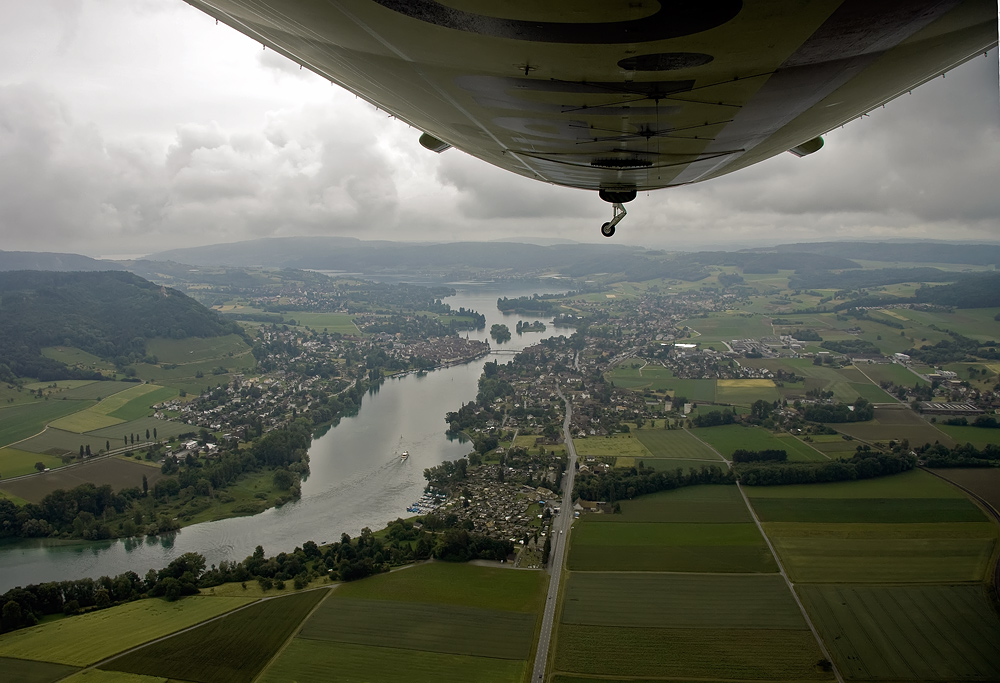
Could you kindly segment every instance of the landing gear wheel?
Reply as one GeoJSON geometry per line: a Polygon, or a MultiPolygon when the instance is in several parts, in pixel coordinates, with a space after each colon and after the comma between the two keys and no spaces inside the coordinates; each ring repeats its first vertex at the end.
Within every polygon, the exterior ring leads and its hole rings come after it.
{"type": "Polygon", "coordinates": [[[603,236],[610,238],[615,234],[616,226],[626,215],[626,210],[622,204],[617,202],[613,204],[613,219],[609,222],[602,223],[601,232],[603,236]]]}

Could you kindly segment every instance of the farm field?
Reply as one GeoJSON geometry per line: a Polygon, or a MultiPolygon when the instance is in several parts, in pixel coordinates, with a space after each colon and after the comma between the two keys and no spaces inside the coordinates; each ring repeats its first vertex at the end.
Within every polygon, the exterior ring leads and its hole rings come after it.
{"type": "Polygon", "coordinates": [[[337,672],[339,680],[375,683],[465,683],[472,681],[487,683],[521,683],[528,665],[522,661],[465,656],[412,650],[317,641],[295,638],[259,679],[260,683],[286,683],[291,680],[300,683],[330,683],[332,670],[337,672]]]}
{"type": "Polygon", "coordinates": [[[980,586],[833,586],[800,586],[800,593],[824,638],[831,647],[845,677],[850,680],[1000,680],[1000,621],[988,603],[980,586]]]}
{"type": "MultiPolygon", "coordinates": [[[[99,453],[105,449],[112,437],[98,435],[102,430],[94,434],[79,434],[49,427],[44,432],[16,444],[17,448],[25,451],[60,456],[68,454],[74,456],[78,455],[80,446],[90,446],[92,453],[99,453]]],[[[123,444],[120,440],[122,436],[120,429],[113,428],[106,428],[116,434],[113,438],[119,442],[110,444],[113,449],[123,444]]]]}
{"type": "Polygon", "coordinates": [[[728,404],[750,406],[757,400],[765,400],[772,402],[781,398],[780,394],[773,381],[766,379],[735,379],[729,380],[721,379],[716,381],[716,401],[721,404],[728,404]]]}
{"type": "Polygon", "coordinates": [[[183,364],[227,357],[230,352],[234,355],[248,352],[250,348],[242,338],[234,334],[218,337],[177,339],[159,338],[147,340],[147,355],[156,357],[160,363],[183,364]]]}
{"type": "MultiPolygon", "coordinates": [[[[685,473],[707,466],[714,466],[723,467],[725,466],[722,460],[717,458],[713,460],[686,460],[671,458],[642,458],[641,460],[645,466],[653,469],[657,471],[673,471],[680,468],[685,473]]],[[[616,461],[616,467],[623,467],[627,465],[616,461]]],[[[633,459],[637,465],[638,460],[633,459]]],[[[619,461],[624,460],[619,457],[619,461]]]]}
{"type": "Polygon", "coordinates": [[[541,572],[530,572],[453,563],[431,563],[418,565],[389,574],[381,574],[359,581],[343,584],[337,588],[337,598],[349,597],[376,600],[411,601],[418,595],[421,602],[428,603],[463,606],[491,610],[504,610],[535,613],[541,608],[546,596],[547,583],[541,572]]]}
{"type": "MultiPolygon", "coordinates": [[[[867,522],[888,523],[978,522],[986,520],[981,511],[972,502],[964,498],[858,498],[845,505],[842,498],[753,498],[753,506],[762,522],[859,523],[867,522]]],[[[746,487],[749,494],[753,487],[746,487]]]]}
{"type": "Polygon", "coordinates": [[[777,567],[756,526],[751,523],[734,524],[728,523],[605,523],[589,522],[577,525],[572,534],[568,567],[575,572],[613,571],[674,572],[777,572],[777,567]]]}
{"type": "Polygon", "coordinates": [[[808,630],[674,628],[631,628],[590,626],[564,624],[559,626],[559,637],[554,667],[559,673],[577,673],[609,677],[667,677],[705,679],[825,681],[833,680],[832,674],[822,672],[817,663],[822,656],[814,638],[808,630]]]}
{"type": "Polygon", "coordinates": [[[902,314],[921,325],[928,327],[933,324],[944,329],[949,329],[963,335],[983,341],[1000,339],[1000,324],[994,318],[1000,310],[996,308],[983,308],[981,309],[958,309],[952,312],[907,310],[902,314]]]}
{"type": "Polygon", "coordinates": [[[987,523],[945,524],[805,524],[783,523],[764,525],[792,580],[796,582],[897,583],[961,583],[982,581],[997,541],[996,527],[987,523]]]}
{"type": "Polygon", "coordinates": [[[787,451],[789,461],[821,461],[827,459],[824,455],[805,443],[790,435],[776,435],[760,427],[746,427],[739,425],[726,425],[715,427],[693,428],[690,433],[710,446],[727,458],[731,458],[734,451],[740,449],[756,451],[772,449],[787,451]]]}
{"type": "Polygon", "coordinates": [[[950,437],[958,444],[962,445],[970,443],[977,448],[981,449],[990,444],[996,445],[1000,445],[1000,429],[991,429],[968,426],[962,426],[938,424],[935,426],[950,437]]]}
{"type": "Polygon", "coordinates": [[[123,437],[134,434],[145,441],[145,431],[149,429],[152,439],[152,432],[155,428],[157,439],[161,440],[187,433],[195,432],[196,428],[184,423],[158,419],[150,417],[145,417],[122,423],[114,426],[92,431],[85,435],[112,441],[112,448],[117,448],[123,437]]]}
{"type": "Polygon", "coordinates": [[[721,462],[720,456],[685,430],[681,429],[670,430],[664,429],[639,429],[631,433],[644,445],[651,455],[657,458],[673,458],[695,460],[713,460],[717,462],[721,462]]]}
{"type": "Polygon", "coordinates": [[[28,452],[9,447],[0,449],[0,478],[9,478],[36,473],[35,463],[41,462],[48,468],[62,467],[62,459],[52,456],[28,452]]]}
{"type": "Polygon", "coordinates": [[[849,457],[855,453],[858,444],[855,441],[846,439],[840,434],[828,435],[811,435],[807,438],[811,439],[810,446],[831,458],[844,457],[849,457]]]}
{"type": "MultiPolygon", "coordinates": [[[[246,608],[130,653],[104,664],[102,669],[191,681],[195,683],[249,683],[271,659],[318,602],[328,595],[329,591],[324,589],[304,592],[260,601],[246,608]]],[[[235,601],[240,599],[212,597],[201,599],[212,601],[235,601]]]]}
{"type": "Polygon", "coordinates": [[[71,367],[75,366],[87,369],[102,371],[115,371],[112,363],[105,361],[87,351],[74,347],[54,346],[41,348],[41,355],[48,358],[64,363],[71,367]]]}
{"type": "Polygon", "coordinates": [[[100,382],[91,382],[68,390],[60,394],[60,398],[64,397],[69,400],[73,400],[90,399],[99,401],[103,399],[136,386],[134,383],[126,382],[98,381],[100,382]]]}
{"type": "Polygon", "coordinates": [[[964,494],[935,476],[917,468],[897,475],[856,481],[798,485],[759,487],[746,487],[745,491],[753,503],[759,498],[829,498],[852,499],[875,498],[964,498],[964,494]]]}
{"type": "Polygon", "coordinates": [[[589,456],[609,456],[642,458],[651,456],[651,454],[642,443],[641,439],[637,438],[631,434],[616,434],[601,438],[596,436],[573,440],[578,454],[582,458],[589,456]]]}
{"type": "Polygon", "coordinates": [[[944,478],[968,489],[981,497],[1000,512],[1000,468],[943,468],[931,470],[936,474],[944,478]]]}
{"type": "Polygon", "coordinates": [[[573,572],[564,587],[564,602],[560,622],[566,624],[615,627],[771,629],[786,630],[807,629],[806,624],[783,579],[776,574],[763,576],[741,575],[724,576],[679,574],[573,572]]]}
{"type": "Polygon", "coordinates": [[[608,515],[586,515],[579,524],[592,524],[654,522],[741,523],[753,521],[736,487],[725,485],[699,485],[654,493],[621,502],[622,514],[608,515]]]}
{"type": "Polygon", "coordinates": [[[730,341],[734,339],[755,338],[773,335],[770,319],[760,315],[733,313],[713,313],[705,317],[691,318],[681,323],[699,334],[692,333],[692,341],[703,343],[707,341],[730,341]]]}
{"type": "Polygon", "coordinates": [[[121,672],[105,671],[98,669],[86,669],[65,680],[65,683],[172,683],[167,679],[160,677],[153,677],[121,672]]]}
{"type": "Polygon", "coordinates": [[[53,683],[73,673],[78,668],[58,664],[3,657],[0,657],[0,668],[6,680],[22,683],[53,683]]]}
{"type": "Polygon", "coordinates": [[[129,388],[104,399],[99,403],[49,423],[54,428],[77,433],[88,432],[118,424],[129,419],[135,419],[149,414],[149,406],[159,401],[149,399],[155,396],[171,396],[175,394],[174,390],[147,384],[135,384],[129,388]]]}
{"type": "Polygon", "coordinates": [[[29,404],[14,405],[0,409],[0,446],[7,446],[25,439],[42,431],[48,423],[88,407],[91,403],[78,401],[44,401],[40,400],[29,404]]]}
{"type": "Polygon", "coordinates": [[[298,638],[332,642],[514,660],[526,660],[531,650],[536,614],[413,602],[344,598],[335,594],[313,614],[301,629],[298,638]]]}
{"type": "Polygon", "coordinates": [[[147,599],[0,635],[0,657],[11,657],[77,666],[86,666],[127,649],[187,627],[249,603],[246,599],[192,596],[172,603],[157,599],[147,599]]]}
{"type": "Polygon", "coordinates": [[[929,383],[923,380],[904,366],[894,363],[883,364],[875,363],[869,364],[865,363],[860,365],[860,370],[876,384],[884,381],[888,381],[900,386],[912,387],[916,384],[925,385],[929,383]]]}
{"type": "Polygon", "coordinates": [[[112,457],[106,457],[51,471],[38,476],[2,483],[3,490],[29,502],[38,503],[47,495],[57,489],[67,490],[84,483],[91,483],[97,486],[108,484],[116,491],[124,488],[137,487],[141,488],[143,475],[147,478],[150,487],[165,476],[158,469],[135,461],[112,457]]]}
{"type": "Polygon", "coordinates": [[[875,408],[875,420],[867,422],[832,424],[827,425],[839,432],[864,441],[883,441],[908,439],[911,445],[916,446],[938,441],[949,448],[957,444],[950,436],[924,420],[910,409],[902,406],[898,408],[875,408]]]}

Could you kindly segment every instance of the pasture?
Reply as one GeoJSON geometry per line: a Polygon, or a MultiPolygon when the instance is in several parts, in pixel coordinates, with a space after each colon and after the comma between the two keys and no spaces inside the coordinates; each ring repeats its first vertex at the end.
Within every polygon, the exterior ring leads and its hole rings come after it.
{"type": "MultiPolygon", "coordinates": [[[[119,671],[201,683],[249,683],[273,657],[318,602],[329,594],[329,590],[313,590],[261,601],[218,620],[211,621],[115,659],[101,666],[102,670],[119,671]]],[[[211,601],[236,601],[240,599],[214,597],[201,599],[211,601]]]]}
{"type": "Polygon", "coordinates": [[[335,594],[306,621],[299,634],[299,638],[329,642],[333,642],[515,660],[526,660],[531,650],[536,618],[535,614],[413,602],[345,598],[335,594]]]}
{"type": "Polygon", "coordinates": [[[424,603],[462,606],[490,610],[504,610],[534,613],[540,609],[545,599],[547,587],[546,576],[540,572],[514,571],[507,569],[452,563],[436,563],[418,565],[387,574],[381,574],[359,581],[343,584],[337,588],[337,598],[356,598],[405,602],[417,599],[424,603]]]}
{"type": "Polygon", "coordinates": [[[777,572],[777,567],[755,524],[650,523],[582,523],[577,525],[572,535],[568,566],[572,571],[708,572],[737,572],[750,573],[777,572]]]}
{"type": "Polygon", "coordinates": [[[129,388],[106,398],[95,405],[52,422],[51,427],[75,433],[84,433],[122,423],[128,419],[134,419],[150,414],[149,406],[159,401],[149,399],[155,396],[171,396],[175,394],[174,390],[147,384],[134,384],[129,388]]]}
{"type": "Polygon", "coordinates": [[[602,523],[676,522],[697,523],[734,523],[751,522],[752,518],[736,487],[725,485],[701,485],[684,487],[670,491],[663,491],[645,495],[629,500],[621,501],[622,514],[606,515],[587,515],[582,518],[581,524],[602,523]]]}
{"type": "Polygon", "coordinates": [[[154,385],[146,385],[154,388],[152,391],[132,398],[125,404],[111,412],[111,416],[127,421],[137,420],[148,416],[152,413],[151,406],[170,400],[178,395],[178,390],[171,387],[158,387],[154,385]]]}
{"type": "Polygon", "coordinates": [[[13,448],[0,448],[0,478],[10,478],[28,474],[33,474],[37,472],[35,464],[41,461],[47,468],[57,468],[63,465],[62,460],[57,457],[24,451],[13,448]]]}
{"type": "Polygon", "coordinates": [[[295,638],[258,680],[262,683],[330,683],[332,671],[338,680],[377,683],[466,683],[473,681],[484,683],[519,683],[523,680],[528,664],[522,661],[466,656],[404,649],[326,642],[295,638]]]}
{"type": "Polygon", "coordinates": [[[908,310],[903,313],[913,321],[929,328],[932,324],[944,329],[948,329],[966,336],[983,341],[1000,339],[1000,323],[993,318],[1000,312],[999,308],[983,308],[981,309],[957,309],[952,312],[908,310]]]}
{"type": "Polygon", "coordinates": [[[834,586],[800,586],[799,591],[842,673],[849,679],[914,680],[1000,680],[1000,621],[986,600],[980,586],[834,586]]]}
{"type": "Polygon", "coordinates": [[[0,409],[0,447],[16,443],[43,431],[48,423],[90,406],[91,402],[73,401],[39,400],[33,403],[9,406],[0,409]]]}
{"type": "Polygon", "coordinates": [[[76,347],[58,346],[40,348],[42,356],[61,362],[71,367],[77,366],[78,367],[96,370],[113,370],[113,365],[109,362],[103,360],[97,356],[76,347]]]}
{"type": "Polygon", "coordinates": [[[713,340],[724,341],[730,341],[734,339],[755,338],[773,335],[770,318],[759,315],[730,311],[721,313],[711,313],[704,317],[692,318],[684,321],[680,324],[693,330],[693,341],[702,342],[713,340]]]}
{"type": "Polygon", "coordinates": [[[39,503],[48,494],[58,489],[68,490],[84,483],[90,483],[96,486],[109,485],[115,490],[134,487],[141,488],[143,475],[147,478],[150,487],[165,476],[158,469],[135,461],[114,457],[105,457],[68,467],[64,467],[32,477],[3,483],[3,490],[30,502],[39,503]]]}
{"type": "Polygon", "coordinates": [[[616,366],[605,375],[607,381],[613,382],[616,387],[625,388],[648,388],[658,391],[665,391],[672,387],[676,379],[673,373],[667,368],[657,363],[648,363],[641,359],[629,359],[616,366]]]}
{"type": "Polygon", "coordinates": [[[817,665],[822,655],[811,632],[806,630],[670,628],[631,628],[562,624],[559,629],[554,668],[558,672],[587,674],[610,678],[623,677],[650,677],[658,680],[725,679],[743,681],[761,679],[765,680],[826,681],[833,680],[832,674],[822,672],[817,665]]]}
{"type": "Polygon", "coordinates": [[[570,573],[565,585],[560,624],[633,628],[772,629],[779,630],[799,630],[807,627],[798,608],[783,579],[776,574],[759,576],[737,575],[730,576],[677,574],[593,573],[570,573]]]}
{"type": "Polygon", "coordinates": [[[870,364],[865,363],[860,366],[860,370],[873,382],[877,384],[884,381],[891,382],[899,386],[913,387],[915,384],[926,385],[929,383],[919,377],[904,366],[895,363],[883,364],[874,363],[870,364]]]}
{"type": "Polygon", "coordinates": [[[585,438],[578,438],[573,440],[578,455],[582,458],[589,456],[603,457],[601,456],[642,458],[652,456],[639,438],[630,433],[628,434],[615,434],[607,436],[593,436],[585,438]]]}
{"type": "Polygon", "coordinates": [[[354,323],[352,314],[343,313],[326,313],[293,311],[285,314],[286,319],[294,319],[298,326],[305,326],[317,331],[325,330],[331,333],[340,333],[346,335],[362,336],[362,334],[354,323]]]}
{"type": "Polygon", "coordinates": [[[86,669],[65,680],[65,683],[171,683],[167,679],[160,677],[152,677],[141,675],[110,671],[105,671],[98,669],[86,669]]]}
{"type": "Polygon", "coordinates": [[[86,666],[153,639],[158,638],[244,605],[251,601],[237,598],[210,598],[194,596],[174,602],[168,602],[158,599],[145,599],[0,635],[0,656],[51,662],[75,666],[86,666]]]}
{"type": "Polygon", "coordinates": [[[687,430],[679,429],[674,430],[660,429],[642,429],[633,431],[632,434],[642,443],[652,456],[659,458],[673,458],[693,460],[713,460],[721,463],[720,456],[700,441],[692,436],[687,430]]]}

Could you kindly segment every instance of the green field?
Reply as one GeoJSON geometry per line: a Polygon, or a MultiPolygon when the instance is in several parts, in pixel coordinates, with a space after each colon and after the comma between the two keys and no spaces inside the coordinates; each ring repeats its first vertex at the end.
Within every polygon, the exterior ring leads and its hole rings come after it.
{"type": "Polygon", "coordinates": [[[906,317],[923,326],[936,325],[941,328],[951,330],[972,338],[983,340],[995,340],[1000,338],[1000,323],[993,318],[1000,312],[999,308],[984,308],[980,309],[959,309],[952,312],[907,310],[900,312],[906,317]]]}
{"type": "Polygon", "coordinates": [[[65,683],[171,683],[168,679],[160,677],[153,677],[129,673],[110,671],[105,671],[98,669],[86,669],[67,679],[65,679],[65,683]]]}
{"type": "Polygon", "coordinates": [[[70,367],[77,366],[91,369],[100,370],[105,369],[109,370],[113,369],[113,365],[90,353],[76,347],[55,346],[51,347],[42,347],[41,354],[45,357],[64,363],[70,367]]]}
{"type": "Polygon", "coordinates": [[[955,498],[964,499],[964,495],[946,482],[925,471],[915,469],[895,475],[855,481],[814,484],[763,487],[746,487],[745,492],[755,501],[759,498],[820,498],[824,499],[841,498],[851,499],[874,498],[955,498]]]}
{"type": "Polygon", "coordinates": [[[771,402],[781,399],[781,395],[772,380],[751,379],[747,380],[717,380],[716,401],[721,404],[730,404],[750,407],[756,400],[764,400],[771,402]]]}
{"type": "Polygon", "coordinates": [[[595,523],[580,523],[574,528],[568,566],[573,571],[727,572],[777,572],[777,567],[756,526],[752,523],[727,524],[675,523],[595,523]]]}
{"type": "Polygon", "coordinates": [[[91,402],[73,401],[40,400],[35,403],[16,405],[0,409],[0,446],[6,446],[25,439],[42,431],[49,422],[71,414],[89,406],[91,402]]]}
{"type": "Polygon", "coordinates": [[[967,426],[960,426],[937,424],[937,428],[944,432],[958,444],[963,445],[970,442],[974,447],[981,449],[990,444],[996,445],[1000,445],[1000,429],[990,429],[967,426]]]}
{"type": "Polygon", "coordinates": [[[578,455],[582,458],[589,456],[599,457],[604,456],[646,458],[652,454],[647,450],[642,441],[631,434],[614,434],[605,437],[595,436],[584,438],[578,438],[573,440],[578,455]]]}
{"type": "Polygon", "coordinates": [[[822,672],[817,665],[822,656],[814,638],[808,630],[667,628],[627,628],[565,624],[560,627],[554,668],[560,672],[577,672],[600,676],[655,677],[660,680],[684,679],[777,680],[833,680],[832,674],[822,672]]]}
{"type": "Polygon", "coordinates": [[[0,478],[9,478],[38,472],[34,465],[39,461],[49,468],[56,468],[62,466],[62,459],[53,456],[29,452],[11,448],[0,448],[0,478]]]}
{"type": "Polygon", "coordinates": [[[912,446],[920,446],[937,442],[950,447],[956,444],[950,436],[926,421],[910,409],[902,407],[900,408],[875,408],[875,420],[865,422],[834,424],[828,425],[837,431],[865,441],[883,441],[907,439],[912,446]]]}
{"type": "Polygon", "coordinates": [[[160,338],[147,340],[146,348],[148,356],[155,356],[160,363],[184,364],[214,359],[226,358],[231,353],[235,355],[248,352],[250,348],[242,338],[237,335],[232,334],[224,336],[203,338],[193,337],[182,339],[160,338]]]}
{"type": "Polygon", "coordinates": [[[971,538],[941,536],[950,532],[953,526],[980,526],[943,524],[927,525],[945,527],[937,530],[914,529],[911,533],[896,527],[925,526],[921,524],[909,525],[875,524],[886,528],[877,530],[867,538],[838,538],[841,527],[854,525],[823,524],[827,529],[826,535],[797,536],[801,532],[792,525],[780,530],[781,535],[770,525],[765,525],[765,529],[774,544],[791,579],[796,582],[877,583],[954,583],[983,581],[990,557],[996,545],[996,532],[992,528],[981,531],[983,537],[971,538]]]}
{"type": "Polygon", "coordinates": [[[733,312],[707,314],[707,317],[692,318],[684,321],[680,324],[693,329],[691,341],[702,343],[708,341],[730,341],[734,339],[755,338],[773,335],[770,319],[760,315],[742,314],[733,312]]]}
{"type": "Polygon", "coordinates": [[[147,478],[149,486],[153,486],[164,477],[160,468],[131,459],[112,457],[94,459],[74,466],[57,469],[42,475],[3,483],[3,490],[22,499],[35,503],[41,503],[45,496],[59,489],[68,490],[85,483],[90,483],[96,486],[109,485],[116,491],[126,488],[139,488],[142,484],[143,476],[147,478]]]}
{"type": "Polygon", "coordinates": [[[135,433],[137,437],[137,443],[140,436],[145,442],[145,431],[149,429],[151,441],[153,429],[156,429],[157,440],[162,440],[188,433],[193,433],[197,431],[196,427],[184,423],[158,419],[150,417],[141,418],[90,432],[86,436],[112,440],[112,448],[124,445],[122,438],[135,433]]]}
{"type": "Polygon", "coordinates": [[[153,390],[143,395],[134,397],[125,404],[111,412],[111,416],[128,422],[149,416],[152,412],[150,406],[158,404],[176,397],[179,393],[175,388],[167,387],[157,387],[153,390]]]}
{"type": "Polygon", "coordinates": [[[581,520],[581,524],[628,522],[686,522],[709,523],[737,523],[753,521],[736,487],[724,485],[701,485],[687,487],[640,496],[634,499],[621,501],[621,513],[612,515],[588,515],[581,520]]]}
{"type": "Polygon", "coordinates": [[[377,600],[410,601],[417,599],[421,602],[463,606],[491,610],[503,610],[534,613],[539,610],[545,599],[547,587],[546,577],[539,572],[520,571],[453,563],[432,563],[417,565],[400,571],[377,575],[364,580],[340,585],[336,596],[377,600]]]}
{"type": "Polygon", "coordinates": [[[942,468],[933,470],[934,473],[967,489],[978,495],[1000,512],[1000,468],[983,469],[979,468],[942,468]]]}
{"type": "MultiPolygon", "coordinates": [[[[886,523],[957,522],[979,522],[985,520],[982,511],[966,498],[861,498],[852,500],[846,505],[843,498],[754,498],[753,506],[760,520],[764,522],[886,523]]],[[[754,487],[747,487],[748,492],[754,487]]]]}
{"type": "Polygon", "coordinates": [[[77,455],[81,445],[91,447],[92,453],[98,453],[105,449],[107,443],[112,437],[102,436],[101,432],[110,430],[118,435],[113,438],[118,441],[110,444],[114,448],[125,445],[121,442],[121,432],[114,428],[108,428],[95,434],[80,434],[49,428],[40,434],[17,444],[18,449],[31,452],[59,456],[66,454],[77,455]]]}
{"type": "Polygon", "coordinates": [[[133,382],[124,382],[100,381],[91,383],[70,389],[60,395],[60,398],[64,397],[71,400],[79,400],[83,399],[100,400],[108,397],[136,386],[133,382]]]}
{"type": "Polygon", "coordinates": [[[679,429],[674,430],[658,429],[642,429],[631,432],[646,448],[655,458],[673,458],[695,460],[707,460],[721,462],[720,456],[685,430],[679,429]]]}
{"type": "Polygon", "coordinates": [[[980,586],[842,586],[800,586],[800,593],[844,676],[850,680],[866,680],[919,681],[1000,680],[1000,621],[985,598],[980,586]]]}
{"type": "Polygon", "coordinates": [[[644,627],[763,629],[795,630],[807,628],[800,612],[783,579],[776,574],[763,576],[733,575],[729,576],[641,573],[588,573],[571,573],[564,588],[563,608],[559,623],[597,626],[644,627]]]}
{"type": "Polygon", "coordinates": [[[726,425],[717,427],[695,428],[690,430],[690,434],[703,441],[727,458],[731,458],[733,453],[739,449],[754,451],[773,449],[787,451],[789,461],[821,461],[827,459],[824,455],[808,445],[788,434],[776,435],[760,427],[746,427],[739,425],[726,425]]]}
{"type": "Polygon", "coordinates": [[[923,380],[904,366],[895,363],[883,364],[874,364],[860,364],[860,369],[871,381],[877,384],[884,381],[891,382],[899,386],[912,387],[916,384],[925,385],[929,383],[923,380]]]}
{"type": "Polygon", "coordinates": [[[503,659],[526,660],[531,650],[536,616],[529,613],[482,609],[448,605],[348,598],[335,595],[315,612],[302,628],[299,637],[305,639],[503,659]]]}
{"type": "MultiPolygon", "coordinates": [[[[261,601],[246,608],[124,655],[103,665],[102,669],[191,681],[195,683],[249,683],[271,659],[319,601],[329,594],[329,590],[313,590],[261,601]]],[[[214,597],[201,599],[213,601],[236,601],[240,599],[214,597]]]]}
{"type": "Polygon", "coordinates": [[[329,683],[333,681],[363,681],[367,683],[466,683],[473,681],[484,683],[521,683],[528,665],[522,661],[467,656],[410,650],[317,641],[295,638],[260,678],[260,683],[329,683]],[[330,672],[337,672],[333,678],[330,672]]]}
{"type": "MultiPolygon", "coordinates": [[[[129,388],[104,399],[99,403],[52,422],[51,427],[77,433],[89,432],[123,422],[127,419],[114,414],[120,412],[133,417],[131,419],[149,414],[148,406],[152,403],[146,403],[147,397],[153,394],[165,395],[164,389],[155,385],[145,384],[134,384],[129,388]]],[[[166,394],[174,391],[167,389],[166,394]]]]}
{"type": "Polygon", "coordinates": [[[295,311],[286,314],[286,318],[294,319],[299,326],[307,326],[316,331],[326,330],[331,333],[339,333],[347,335],[357,335],[361,334],[354,322],[352,314],[340,313],[316,313],[295,311]]]}
{"type": "Polygon", "coordinates": [[[0,636],[0,656],[51,662],[75,666],[85,666],[104,659],[114,654],[195,624],[248,603],[245,599],[195,596],[170,603],[159,599],[146,599],[74,617],[19,630],[0,636]]]}

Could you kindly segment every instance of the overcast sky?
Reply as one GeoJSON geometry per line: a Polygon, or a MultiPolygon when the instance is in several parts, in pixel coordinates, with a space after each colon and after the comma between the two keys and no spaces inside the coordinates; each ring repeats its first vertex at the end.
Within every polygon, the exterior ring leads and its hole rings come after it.
{"type": "MultiPolygon", "coordinates": [[[[0,250],[70,251],[92,255],[147,253],[160,249],[270,236],[341,235],[370,239],[440,240],[485,239],[537,235],[596,242],[611,209],[593,193],[549,186],[502,171],[455,150],[436,156],[416,144],[419,133],[208,17],[179,0],[0,0],[0,250]]],[[[786,154],[735,174],[690,187],[639,194],[614,240],[653,247],[736,246],[756,242],[902,237],[999,241],[1000,237],[1000,103],[996,48],[946,75],[827,136],[824,150],[802,160],[786,154]]]]}

